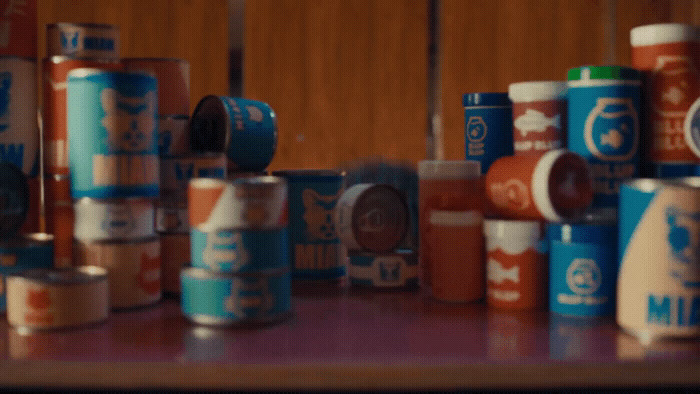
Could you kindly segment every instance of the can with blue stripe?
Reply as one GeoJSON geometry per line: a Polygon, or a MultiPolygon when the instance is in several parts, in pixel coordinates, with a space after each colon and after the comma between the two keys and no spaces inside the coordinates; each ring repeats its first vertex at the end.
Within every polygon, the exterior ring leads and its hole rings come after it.
{"type": "Polygon", "coordinates": [[[592,209],[617,209],[620,184],[626,179],[639,175],[640,155],[640,73],[632,68],[616,66],[585,66],[569,69],[568,74],[568,149],[586,158],[592,169],[594,194],[592,209]]]}
{"type": "Polygon", "coordinates": [[[71,181],[71,193],[74,198],[89,197],[95,198],[154,197],[159,195],[159,167],[157,131],[157,83],[154,75],[138,72],[123,72],[80,68],[69,72],[67,83],[67,116],[71,181]]]}
{"type": "Polygon", "coordinates": [[[355,251],[349,252],[348,267],[348,276],[351,284],[361,286],[381,288],[417,288],[418,282],[418,266],[417,253],[412,250],[406,249],[399,249],[393,252],[384,252],[380,253],[355,251]]]}
{"type": "Polygon", "coordinates": [[[479,161],[484,174],[494,161],[503,156],[510,156],[514,154],[513,135],[512,104],[507,93],[471,93],[463,95],[463,102],[465,117],[465,143],[466,159],[479,161]]]}
{"type": "Polygon", "coordinates": [[[266,230],[252,229],[221,230],[205,232],[193,227],[190,231],[191,253],[191,261],[193,267],[205,268],[213,271],[235,273],[263,273],[267,271],[289,267],[287,227],[266,230]]]}
{"type": "Polygon", "coordinates": [[[34,233],[11,238],[0,242],[0,312],[4,312],[6,308],[5,277],[11,274],[15,274],[29,269],[38,268],[53,268],[53,235],[42,233],[34,233]]]}

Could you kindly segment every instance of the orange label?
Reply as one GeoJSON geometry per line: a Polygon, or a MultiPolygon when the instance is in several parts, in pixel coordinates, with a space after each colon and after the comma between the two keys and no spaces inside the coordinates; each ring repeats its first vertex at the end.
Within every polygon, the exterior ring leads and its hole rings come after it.
{"type": "Polygon", "coordinates": [[[188,207],[189,220],[190,226],[197,226],[207,221],[213,209],[218,201],[224,190],[224,185],[219,185],[221,186],[206,188],[194,188],[189,186],[187,191],[188,207]]]}
{"type": "Polygon", "coordinates": [[[517,255],[508,254],[499,249],[487,252],[487,304],[504,309],[532,309],[545,307],[547,297],[547,256],[530,248],[517,255]]]}

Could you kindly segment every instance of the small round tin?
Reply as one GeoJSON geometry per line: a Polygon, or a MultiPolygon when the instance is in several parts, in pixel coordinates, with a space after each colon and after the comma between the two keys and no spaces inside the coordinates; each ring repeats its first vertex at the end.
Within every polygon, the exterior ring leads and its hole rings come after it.
{"type": "Polygon", "coordinates": [[[8,238],[16,234],[25,221],[29,207],[29,190],[26,176],[18,167],[8,162],[0,161],[0,239],[8,238]]]}
{"type": "Polygon", "coordinates": [[[159,114],[164,115],[188,115],[190,111],[190,65],[188,61],[184,59],[172,58],[122,58],[121,61],[124,65],[127,71],[145,71],[154,74],[158,82],[158,104],[159,114]]]}
{"type": "Polygon", "coordinates": [[[384,253],[362,252],[350,252],[347,271],[350,282],[353,285],[382,288],[398,288],[417,287],[418,283],[418,265],[417,254],[413,250],[401,249],[393,252],[384,253]]]}
{"type": "Polygon", "coordinates": [[[119,27],[115,25],[86,23],[74,23],[61,22],[46,25],[47,41],[47,53],[48,57],[62,55],[79,58],[105,58],[114,59],[119,58],[119,27]]]}
{"type": "Polygon", "coordinates": [[[35,233],[15,237],[5,240],[0,241],[0,312],[5,311],[6,303],[4,287],[4,276],[29,269],[40,268],[52,268],[54,264],[53,245],[53,235],[42,233],[35,233]]]}
{"type": "Polygon", "coordinates": [[[288,268],[289,264],[287,228],[267,230],[247,230],[243,229],[231,230],[218,230],[210,232],[203,232],[193,227],[190,234],[191,244],[191,261],[193,267],[206,268],[213,271],[235,273],[245,273],[262,272],[272,269],[288,268]]]}
{"type": "Polygon", "coordinates": [[[283,320],[291,316],[291,275],[286,267],[275,274],[262,274],[248,275],[214,272],[200,268],[184,268],[181,273],[181,283],[182,287],[181,304],[183,314],[190,320],[198,324],[222,326],[271,323],[283,320]]]}
{"type": "Polygon", "coordinates": [[[107,270],[93,265],[59,270],[41,269],[35,269],[7,276],[7,317],[9,324],[15,327],[32,330],[43,329],[51,329],[72,327],[101,322],[107,319],[109,308],[107,270]]]}
{"type": "Polygon", "coordinates": [[[180,271],[190,262],[190,237],[188,233],[160,233],[161,249],[162,287],[164,294],[180,295],[180,271]]]}
{"type": "Polygon", "coordinates": [[[210,153],[208,154],[191,154],[172,156],[160,156],[160,186],[161,198],[171,198],[186,201],[186,191],[190,179],[195,178],[226,178],[227,161],[224,154],[210,153]]]}
{"type": "Polygon", "coordinates": [[[140,239],[155,236],[154,221],[154,201],[150,199],[139,198],[107,199],[98,200],[84,197],[74,201],[73,205],[75,218],[74,223],[74,238],[83,241],[118,240],[140,239]]]}
{"type": "Polygon", "coordinates": [[[336,230],[341,241],[350,250],[364,250],[378,252],[390,251],[397,247],[405,237],[408,228],[409,218],[408,208],[405,199],[400,192],[390,185],[378,184],[356,184],[346,190],[339,199],[334,212],[334,221],[336,230]]]}

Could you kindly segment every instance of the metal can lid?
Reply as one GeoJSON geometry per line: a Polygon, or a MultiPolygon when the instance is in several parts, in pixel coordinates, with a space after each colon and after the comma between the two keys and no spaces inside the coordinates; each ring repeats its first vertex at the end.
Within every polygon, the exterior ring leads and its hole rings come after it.
{"type": "Polygon", "coordinates": [[[621,66],[609,65],[605,65],[603,66],[583,66],[569,69],[567,75],[569,81],[585,80],[589,80],[593,79],[598,80],[639,80],[641,76],[639,71],[633,68],[621,66]]]}
{"type": "Polygon", "coordinates": [[[477,179],[481,174],[481,163],[473,160],[423,160],[418,163],[418,175],[419,179],[477,179]]]}
{"type": "Polygon", "coordinates": [[[630,42],[633,47],[677,42],[698,41],[698,28],[692,25],[679,23],[661,23],[639,26],[630,29],[630,42]]]}
{"type": "Polygon", "coordinates": [[[21,272],[8,275],[8,279],[14,277],[33,282],[51,285],[71,285],[89,283],[97,281],[107,280],[107,269],[96,266],[81,266],[61,269],[49,269],[41,268],[26,270],[21,272]]]}
{"type": "Polygon", "coordinates": [[[393,250],[402,242],[408,230],[409,216],[408,206],[404,197],[399,190],[388,184],[356,184],[344,192],[350,195],[360,191],[353,205],[351,222],[352,230],[357,243],[367,251],[382,252],[393,250]]]}
{"type": "Polygon", "coordinates": [[[463,211],[430,210],[429,222],[432,225],[454,227],[481,226],[483,221],[483,216],[481,212],[475,210],[463,211]]]}
{"type": "Polygon", "coordinates": [[[21,170],[14,165],[8,162],[0,162],[0,239],[9,237],[15,235],[24,222],[26,217],[29,206],[29,190],[26,176],[21,170]]]}
{"type": "Polygon", "coordinates": [[[575,223],[549,223],[547,226],[547,236],[550,241],[557,241],[565,243],[579,243],[602,244],[617,243],[617,227],[615,223],[605,224],[575,223]]]}
{"type": "Polygon", "coordinates": [[[545,101],[551,100],[564,99],[567,91],[567,84],[563,81],[530,81],[524,82],[513,83],[509,85],[508,94],[512,102],[522,102],[545,101]]]}
{"type": "Polygon", "coordinates": [[[484,233],[486,237],[501,238],[515,238],[538,239],[543,236],[543,224],[538,221],[499,220],[484,220],[484,233]]]}
{"type": "Polygon", "coordinates": [[[486,92],[484,93],[468,93],[463,95],[463,106],[467,107],[478,106],[511,106],[511,102],[508,96],[508,93],[502,92],[486,92]]]}

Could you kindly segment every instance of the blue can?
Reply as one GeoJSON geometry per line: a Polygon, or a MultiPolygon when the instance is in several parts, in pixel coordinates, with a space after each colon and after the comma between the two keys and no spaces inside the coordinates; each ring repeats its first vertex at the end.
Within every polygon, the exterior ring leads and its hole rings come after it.
{"type": "Polygon", "coordinates": [[[232,170],[241,171],[262,171],[269,165],[276,150],[277,142],[277,122],[275,113],[269,105],[263,102],[239,98],[219,96],[206,96],[199,102],[194,111],[191,120],[191,145],[193,150],[197,152],[224,152],[230,161],[232,170]]]}
{"type": "Polygon", "coordinates": [[[109,71],[83,68],[69,71],[67,85],[67,118],[69,145],[69,158],[71,177],[71,193],[74,198],[90,197],[95,198],[154,197],[159,195],[159,166],[157,128],[157,85],[156,78],[146,73],[109,71]]]}
{"type": "Polygon", "coordinates": [[[291,296],[291,278],[287,268],[275,274],[263,275],[247,275],[227,273],[218,273],[206,269],[189,267],[181,270],[181,306],[184,316],[196,323],[208,325],[233,325],[269,323],[279,321],[290,316],[292,307],[291,296]]]}
{"type": "Polygon", "coordinates": [[[10,162],[0,161],[0,239],[6,239],[14,236],[25,221],[29,207],[29,190],[27,178],[20,169],[10,162]]]}
{"type": "Polygon", "coordinates": [[[53,268],[53,236],[49,234],[39,233],[35,233],[16,237],[0,242],[0,312],[4,312],[6,308],[5,277],[8,275],[18,273],[29,269],[40,268],[53,268]]]}
{"type": "Polygon", "coordinates": [[[466,159],[480,162],[484,174],[493,162],[500,157],[514,155],[513,137],[512,104],[507,93],[470,93],[463,96],[463,102],[465,117],[465,141],[466,159]]]}
{"type": "Polygon", "coordinates": [[[273,172],[274,175],[286,178],[288,186],[289,222],[289,249],[293,278],[298,279],[323,280],[333,280],[342,278],[346,272],[340,241],[334,225],[333,215],[336,204],[343,191],[343,174],[330,170],[291,170],[273,172]]]}
{"type": "Polygon", "coordinates": [[[289,268],[289,257],[287,228],[267,230],[252,230],[248,229],[228,230],[220,230],[212,232],[203,232],[193,226],[190,231],[191,253],[192,266],[220,272],[239,273],[262,273],[270,269],[277,270],[281,268],[289,268]]]}
{"type": "Polygon", "coordinates": [[[586,158],[592,169],[594,192],[593,208],[617,208],[620,185],[624,180],[635,177],[639,174],[640,159],[640,75],[638,71],[631,68],[615,66],[586,66],[570,69],[568,73],[568,149],[586,158]]]}
{"type": "Polygon", "coordinates": [[[353,252],[349,254],[348,275],[351,284],[361,286],[384,288],[417,288],[418,282],[418,263],[417,254],[413,250],[405,249],[400,249],[393,252],[380,253],[366,252],[353,252]]]}
{"type": "Polygon", "coordinates": [[[617,225],[613,220],[602,223],[549,223],[547,230],[550,247],[549,299],[550,311],[563,315],[586,316],[603,316],[612,315],[614,311],[617,274],[617,225]]]}

